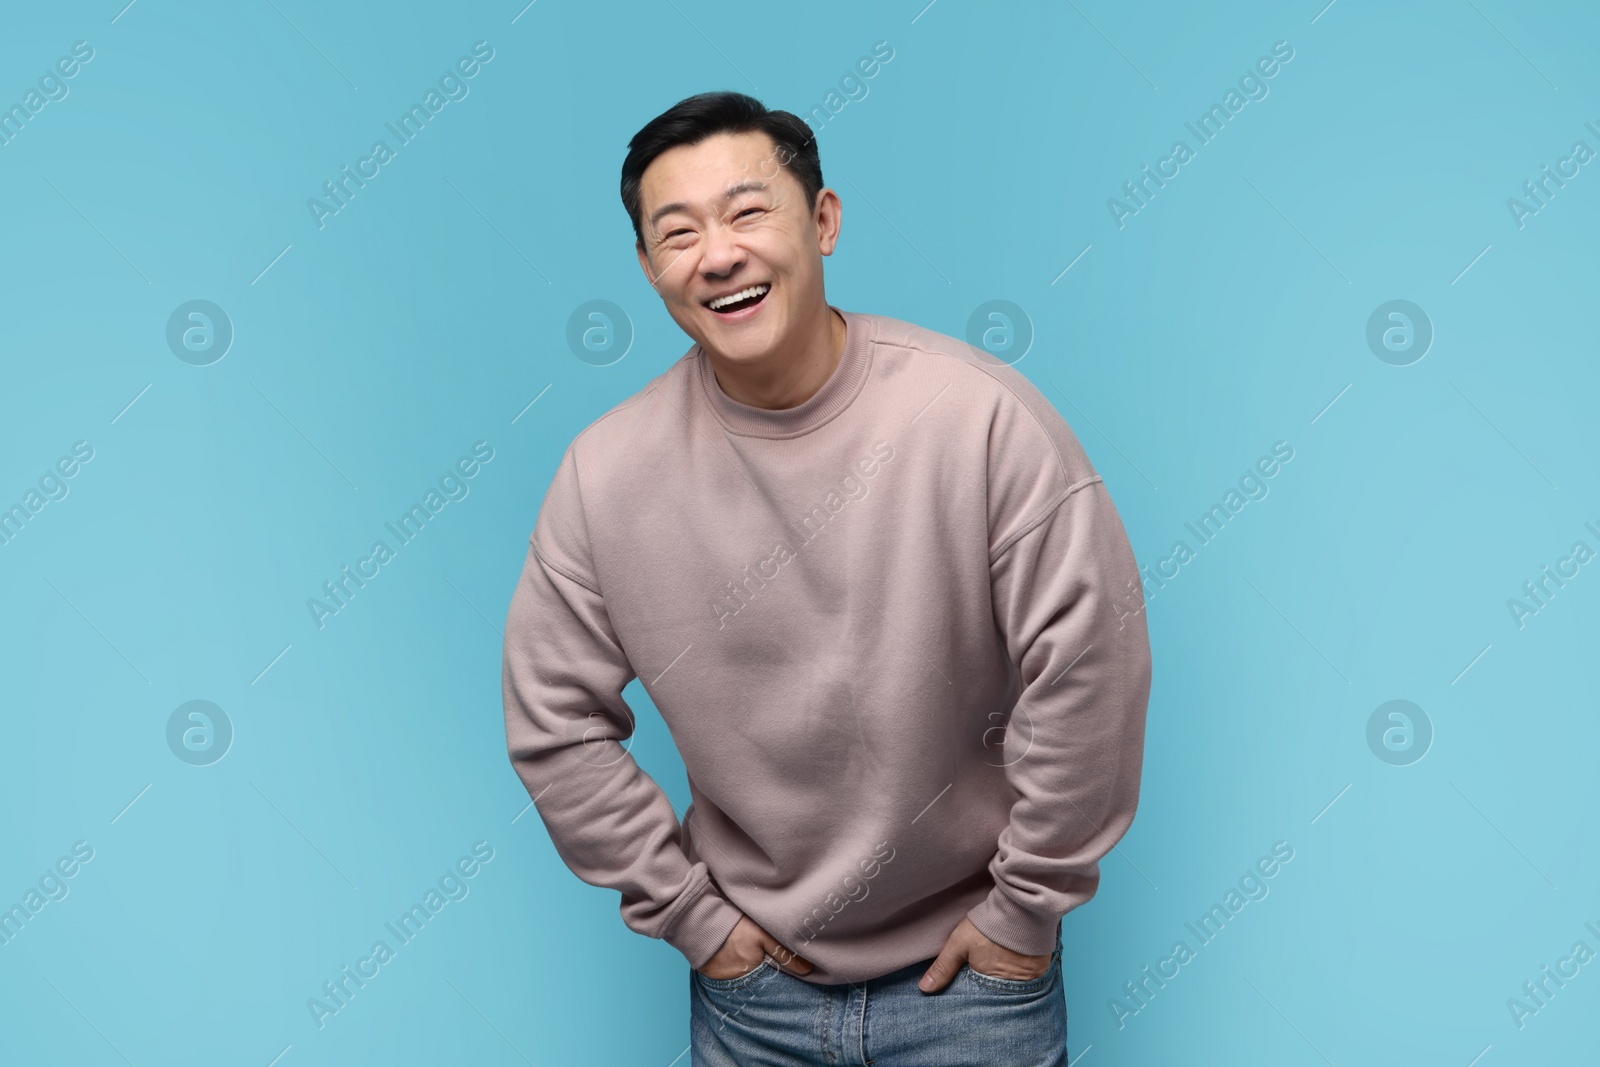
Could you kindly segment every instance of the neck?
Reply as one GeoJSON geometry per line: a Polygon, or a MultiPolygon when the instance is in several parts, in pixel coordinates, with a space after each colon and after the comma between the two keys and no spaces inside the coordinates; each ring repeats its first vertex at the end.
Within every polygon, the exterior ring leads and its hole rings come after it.
{"type": "Polygon", "coordinates": [[[824,303],[819,314],[790,343],[757,364],[733,364],[705,348],[719,386],[730,399],[753,407],[776,410],[794,407],[807,401],[827,382],[840,362],[846,341],[847,328],[842,318],[824,303]]]}

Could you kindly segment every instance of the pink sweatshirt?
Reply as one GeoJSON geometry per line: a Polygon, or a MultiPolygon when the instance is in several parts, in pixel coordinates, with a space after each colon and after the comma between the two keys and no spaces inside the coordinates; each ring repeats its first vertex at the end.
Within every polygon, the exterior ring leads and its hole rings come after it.
{"type": "Polygon", "coordinates": [[[509,755],[562,859],[581,880],[620,892],[622,921],[635,932],[666,940],[698,968],[716,952],[743,912],[815,966],[810,982],[862,981],[935,955],[964,916],[995,943],[1030,956],[1052,952],[1060,917],[1096,893],[1100,860],[1130,828],[1138,797],[1151,663],[1138,570],[1117,511],[1075,436],[1040,392],[1016,369],[960,341],[889,317],[843,312],[849,330],[841,362],[817,394],[792,409],[764,410],[730,400],[698,346],[581,432],[564,453],[540,509],[504,629],[503,696],[509,755]],[[665,794],[628,753],[634,715],[620,692],[637,675],[665,721],[686,767],[692,801],[680,820],[665,794]]]}

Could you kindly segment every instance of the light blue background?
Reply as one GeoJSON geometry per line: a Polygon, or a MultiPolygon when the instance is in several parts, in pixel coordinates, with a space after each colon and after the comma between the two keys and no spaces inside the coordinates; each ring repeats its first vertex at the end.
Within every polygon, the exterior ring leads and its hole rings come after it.
{"type": "MultiPolygon", "coordinates": [[[[616,179],[628,136],[685,94],[728,87],[803,113],[880,39],[896,54],[819,135],[825,177],[844,199],[844,237],[828,265],[829,300],[960,336],[980,303],[1008,299],[1026,311],[1036,337],[1018,366],[1057,404],[1106,478],[1142,564],[1152,564],[1278,440],[1295,458],[1148,604],[1155,664],[1141,808],[1091,903],[1063,923],[1071,1051],[1080,1064],[1550,1064],[1593,1053],[1600,963],[1590,963],[1519,1029],[1505,1002],[1600,923],[1595,645],[1600,564],[1589,564],[1519,630],[1505,602],[1600,523],[1595,417],[1600,164],[1590,164],[1519,230],[1505,202],[1600,124],[1600,15],[1580,2],[1289,3],[909,3],[728,6],[700,0],[429,4],[116,1],[16,7],[0,40],[0,101],[9,106],[80,39],[95,56],[0,152],[4,224],[0,505],[16,503],[80,439],[95,455],[0,553],[4,609],[1,905],[15,902],[80,839],[95,855],[0,953],[0,1062],[22,1064],[688,1064],[686,964],[674,950],[624,928],[615,898],[564,869],[506,759],[500,705],[500,629],[544,487],[570,438],[689,347],[639,273],[616,179]],[[469,487],[321,630],[305,605],[479,440],[495,450],[469,487]],[[469,887],[319,1030],[305,1004],[479,840],[495,850],[469,887]],[[321,230],[305,203],[481,39],[495,58],[321,230]],[[1280,39],[1294,59],[1121,230],[1105,206],[1280,39]],[[1295,858],[1123,1028],[1108,1005],[1279,840],[1295,858]],[[237,333],[221,361],[192,367],[166,346],[167,317],[191,298],[217,302],[237,333]],[[567,348],[568,315],[593,298],[624,307],[636,336],[625,359],[597,368],[567,348]],[[192,698],[222,706],[236,734],[219,763],[190,767],[166,746],[167,718],[192,698]],[[1392,298],[1419,303],[1436,332],[1424,359],[1394,367],[1367,348],[1367,317],[1392,298]],[[1419,704],[1436,733],[1421,762],[1392,767],[1367,747],[1367,718],[1391,698],[1419,704]]],[[[664,728],[635,681],[636,756],[683,809],[687,785],[664,728]]]]}

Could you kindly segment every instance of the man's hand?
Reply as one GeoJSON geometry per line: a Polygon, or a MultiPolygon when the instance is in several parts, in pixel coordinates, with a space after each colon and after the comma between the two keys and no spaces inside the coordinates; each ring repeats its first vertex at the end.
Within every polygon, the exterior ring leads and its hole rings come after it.
{"type": "Polygon", "coordinates": [[[765,956],[771,956],[779,965],[801,975],[812,972],[813,965],[782,945],[765,930],[747,916],[742,916],[717,952],[698,970],[703,976],[716,980],[735,978],[750,972],[762,963],[765,956]]]}
{"type": "Polygon", "coordinates": [[[967,918],[963,918],[947,940],[946,944],[919,983],[919,988],[926,993],[938,991],[953,981],[964,962],[982,974],[1000,978],[1023,981],[1043,975],[1050,966],[1052,955],[1034,956],[1018,954],[995,943],[982,934],[967,918]]]}

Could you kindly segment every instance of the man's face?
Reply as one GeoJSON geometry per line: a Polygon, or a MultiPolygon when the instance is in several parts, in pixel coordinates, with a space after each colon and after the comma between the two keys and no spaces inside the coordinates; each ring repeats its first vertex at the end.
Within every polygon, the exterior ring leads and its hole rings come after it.
{"type": "Polygon", "coordinates": [[[718,134],[692,145],[679,145],[659,155],[646,169],[641,180],[641,230],[640,262],[673,319],[703,348],[735,362],[754,363],[788,348],[819,312],[826,315],[821,256],[831,254],[839,231],[840,203],[833,190],[821,190],[814,209],[808,209],[801,183],[781,164],[777,149],[768,135],[758,132],[718,134]],[[716,309],[709,306],[720,298],[752,289],[760,296],[716,309]]]}

